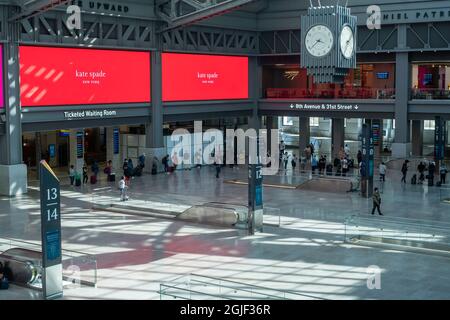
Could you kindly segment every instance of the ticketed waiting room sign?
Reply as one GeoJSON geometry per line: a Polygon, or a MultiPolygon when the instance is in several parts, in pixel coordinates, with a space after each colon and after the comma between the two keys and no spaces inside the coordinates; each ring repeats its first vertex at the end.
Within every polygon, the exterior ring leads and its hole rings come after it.
{"type": "Polygon", "coordinates": [[[150,102],[150,52],[111,50],[86,49],[78,48],[63,48],[28,46],[21,46],[19,50],[20,58],[20,93],[21,105],[25,107],[106,104],[113,103],[117,104],[124,103],[145,103],[150,102]]]}

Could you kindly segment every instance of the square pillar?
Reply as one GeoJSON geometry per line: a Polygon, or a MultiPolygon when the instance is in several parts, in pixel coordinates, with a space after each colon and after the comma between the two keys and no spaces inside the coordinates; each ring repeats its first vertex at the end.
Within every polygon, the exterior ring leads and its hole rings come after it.
{"type": "Polygon", "coordinates": [[[333,118],[332,121],[332,150],[331,159],[338,157],[340,149],[344,147],[345,137],[344,119],[337,119],[333,118]]]}
{"type": "Polygon", "coordinates": [[[415,156],[422,156],[423,154],[423,141],[424,125],[424,121],[422,120],[412,120],[412,155],[415,156]]]}
{"type": "Polygon", "coordinates": [[[310,141],[310,121],[309,117],[300,117],[299,120],[299,155],[301,155],[306,146],[309,145],[310,141]]]}
{"type": "MultiPolygon", "coordinates": [[[[5,39],[8,39],[2,46],[3,50],[0,54],[0,60],[2,64],[0,67],[0,75],[4,80],[3,100],[4,114],[0,120],[3,124],[5,129],[5,134],[0,134],[0,195],[12,196],[19,195],[27,192],[27,169],[26,165],[22,163],[22,138],[21,115],[20,97],[19,80],[19,62],[18,55],[19,47],[18,45],[21,26],[19,22],[7,22],[4,26],[5,39]]],[[[5,7],[5,21],[16,14],[21,10],[17,7],[5,7]]]]}
{"type": "MultiPolygon", "coordinates": [[[[395,158],[405,158],[410,156],[411,152],[410,127],[410,122],[408,119],[408,105],[410,90],[410,73],[409,56],[408,52],[396,52],[396,89],[395,112],[396,127],[395,132],[395,139],[392,145],[392,156],[395,158]]],[[[399,32],[399,34],[403,34],[405,32],[399,32]]]]}

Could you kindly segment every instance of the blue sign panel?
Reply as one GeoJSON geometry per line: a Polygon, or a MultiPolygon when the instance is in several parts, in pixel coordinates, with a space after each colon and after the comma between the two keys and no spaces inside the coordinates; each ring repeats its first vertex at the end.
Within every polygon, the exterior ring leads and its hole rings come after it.
{"type": "Polygon", "coordinates": [[[113,132],[113,153],[115,154],[119,154],[119,129],[114,129],[113,132]]]}
{"type": "Polygon", "coordinates": [[[436,117],[435,122],[435,160],[443,160],[445,156],[446,133],[446,122],[439,117],[436,117]]]}
{"type": "Polygon", "coordinates": [[[49,154],[50,158],[55,158],[55,144],[50,144],[49,147],[49,154]]]}
{"type": "Polygon", "coordinates": [[[47,232],[46,235],[46,240],[47,260],[49,261],[53,260],[58,259],[61,257],[61,245],[60,234],[59,230],[53,230],[55,231],[47,232]]]}

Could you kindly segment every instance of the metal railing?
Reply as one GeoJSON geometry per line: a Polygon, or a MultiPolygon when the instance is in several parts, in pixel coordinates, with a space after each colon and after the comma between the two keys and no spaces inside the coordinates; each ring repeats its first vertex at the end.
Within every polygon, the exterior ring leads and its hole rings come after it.
{"type": "Polygon", "coordinates": [[[411,92],[411,99],[416,100],[450,100],[450,90],[446,89],[432,88],[428,88],[426,89],[412,89],[411,92]]]}
{"type": "MultiPolygon", "coordinates": [[[[63,278],[66,282],[66,287],[69,283],[96,287],[98,279],[97,261],[96,257],[82,252],[71,250],[62,249],[62,256],[63,278]]],[[[42,244],[10,238],[4,238],[4,237],[0,239],[0,253],[9,249],[16,248],[31,250],[40,253],[42,244]]],[[[40,270],[42,267],[42,260],[30,258],[40,270]]]]}
{"type": "Polygon", "coordinates": [[[393,217],[365,217],[355,215],[345,218],[345,242],[354,243],[374,243],[395,245],[405,248],[413,248],[438,252],[442,252],[450,254],[450,223],[444,222],[434,222],[425,220],[393,217]]]}
{"type": "Polygon", "coordinates": [[[160,290],[158,291],[161,300],[177,299],[186,300],[277,300],[324,300],[323,298],[296,292],[279,290],[260,286],[208,276],[192,274],[173,279],[170,284],[160,284],[160,290]]]}
{"type": "Polygon", "coordinates": [[[393,88],[365,88],[353,87],[355,88],[337,89],[321,89],[317,88],[313,89],[289,88],[265,88],[265,97],[268,99],[341,99],[371,99],[384,100],[395,99],[396,90],[393,88]]]}

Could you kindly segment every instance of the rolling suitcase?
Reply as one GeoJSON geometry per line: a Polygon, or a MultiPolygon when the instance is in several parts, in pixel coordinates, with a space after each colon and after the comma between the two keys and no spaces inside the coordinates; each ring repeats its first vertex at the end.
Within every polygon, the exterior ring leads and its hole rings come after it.
{"type": "Polygon", "coordinates": [[[97,182],[97,176],[93,175],[90,177],[90,183],[92,184],[96,184],[97,182]]]}

